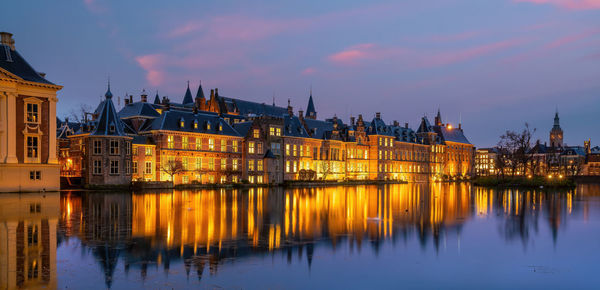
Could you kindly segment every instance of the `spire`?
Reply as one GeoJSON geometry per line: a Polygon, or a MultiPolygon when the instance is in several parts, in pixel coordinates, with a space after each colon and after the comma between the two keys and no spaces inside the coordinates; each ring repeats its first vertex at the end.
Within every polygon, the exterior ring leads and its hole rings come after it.
{"type": "Polygon", "coordinates": [[[196,94],[196,98],[201,98],[205,99],[205,94],[204,96],[203,89],[201,84],[201,80],[196,94]]]}
{"type": "Polygon", "coordinates": [[[161,104],[160,98],[157,90],[156,92],[155,98],[154,100],[154,104],[161,104]]]}
{"type": "Polygon", "coordinates": [[[560,129],[560,122],[558,112],[558,110],[556,110],[554,120],[554,128],[556,129],[560,129]]]}
{"type": "Polygon", "coordinates": [[[193,102],[193,100],[191,92],[189,86],[189,80],[187,83],[187,88],[182,104],[194,103],[193,102]]]}
{"type": "Polygon", "coordinates": [[[316,112],[313,100],[312,93],[312,87],[311,85],[309,99],[306,112],[306,118],[312,119],[316,119],[317,117],[317,112],[316,112]]]}
{"type": "Polygon", "coordinates": [[[112,93],[110,89],[110,77],[108,80],[107,92],[105,94],[105,98],[108,99],[112,98],[113,97],[112,93]]]}
{"type": "Polygon", "coordinates": [[[438,111],[434,121],[436,126],[442,126],[442,120],[440,110],[438,107],[438,111]]]}

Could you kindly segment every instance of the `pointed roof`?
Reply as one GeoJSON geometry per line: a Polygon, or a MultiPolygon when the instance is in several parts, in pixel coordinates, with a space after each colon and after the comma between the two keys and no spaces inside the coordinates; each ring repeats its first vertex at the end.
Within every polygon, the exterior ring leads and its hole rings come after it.
{"type": "Polygon", "coordinates": [[[560,129],[560,123],[558,114],[558,110],[556,110],[554,120],[554,124],[553,129],[556,130],[560,129]]]}
{"type": "Polygon", "coordinates": [[[422,119],[421,123],[417,131],[417,133],[428,133],[433,131],[432,128],[432,127],[426,116],[425,115],[422,119]]]}
{"type": "Polygon", "coordinates": [[[109,83],[107,92],[105,94],[106,99],[100,104],[98,112],[98,117],[95,123],[96,123],[93,130],[89,135],[96,136],[126,136],[124,131],[122,122],[118,117],[117,112],[112,101],[112,94],[110,90],[110,85],[109,83]]]}
{"type": "Polygon", "coordinates": [[[153,103],[156,104],[161,104],[160,98],[158,92],[157,90],[154,101],[153,103]]]}
{"type": "Polygon", "coordinates": [[[198,98],[205,98],[205,96],[203,92],[203,87],[202,89],[201,81],[200,83],[195,97],[198,98]]]}
{"type": "Polygon", "coordinates": [[[189,80],[188,82],[187,89],[184,97],[183,100],[182,104],[187,104],[192,103],[194,102],[189,86],[189,80]]]}
{"type": "Polygon", "coordinates": [[[312,96],[312,89],[310,95],[306,112],[305,116],[312,116],[316,115],[316,112],[312,96]]]}

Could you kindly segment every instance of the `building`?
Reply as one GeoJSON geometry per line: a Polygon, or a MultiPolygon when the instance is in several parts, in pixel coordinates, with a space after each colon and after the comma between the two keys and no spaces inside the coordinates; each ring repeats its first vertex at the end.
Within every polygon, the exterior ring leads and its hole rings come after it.
{"type": "Polygon", "coordinates": [[[472,174],[473,147],[464,135],[461,124],[454,128],[449,124],[443,124],[439,110],[434,126],[424,117],[417,133],[406,124],[402,127],[397,120],[388,125],[378,112],[371,121],[366,121],[361,114],[357,119],[352,117],[348,125],[336,116],[319,121],[311,92],[305,114],[301,109],[296,115],[289,99],[287,108],[218,95],[218,89],[212,89],[207,100],[200,84],[194,98],[188,84],[181,103],[172,102],[168,97],[156,95],[151,104],[145,91],[141,93],[139,101],[134,101],[132,96],[125,96],[125,106],[115,114],[110,89],[105,100],[92,115],[92,120],[80,126],[78,131],[68,136],[70,145],[65,162],[72,162],[72,167],[80,169],[85,184],[125,184],[133,180],[154,181],[171,181],[175,184],[253,183],[258,184],[276,184],[296,180],[389,180],[423,182],[432,180],[465,178],[472,174]],[[100,150],[95,158],[89,138],[99,138],[107,142],[118,139],[125,153],[118,156],[104,156],[106,151],[100,150]],[[113,172],[120,172],[121,180],[115,181],[113,172]],[[105,131],[110,124],[114,124],[114,131],[105,131]],[[119,163],[117,171],[112,170],[114,161],[119,163]],[[102,119],[106,114],[111,120],[102,119]],[[100,130],[103,134],[93,133],[100,130]]]}
{"type": "Polygon", "coordinates": [[[475,155],[475,175],[480,176],[492,176],[497,174],[497,171],[495,167],[496,163],[497,155],[500,151],[496,148],[477,148],[475,155]]]}
{"type": "Polygon", "coordinates": [[[62,87],[45,79],[45,74],[34,70],[15,48],[15,43],[10,33],[0,31],[0,185],[0,191],[25,191],[58,190],[60,186],[59,181],[59,162],[57,157],[56,120],[56,113],[57,93],[62,87]]]}
{"type": "Polygon", "coordinates": [[[563,132],[560,126],[558,111],[556,111],[554,119],[554,123],[553,127],[550,132],[550,139],[549,137],[550,143],[550,147],[557,148],[563,147],[563,132]]]}

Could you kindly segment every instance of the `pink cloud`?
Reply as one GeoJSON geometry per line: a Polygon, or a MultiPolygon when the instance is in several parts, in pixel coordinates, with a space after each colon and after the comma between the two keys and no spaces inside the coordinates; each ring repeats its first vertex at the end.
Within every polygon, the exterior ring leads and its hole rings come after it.
{"type": "Polygon", "coordinates": [[[545,4],[554,5],[563,8],[573,10],[589,10],[600,9],[600,0],[513,0],[519,2],[525,2],[537,4],[545,4]]]}
{"type": "Polygon", "coordinates": [[[316,69],[312,67],[309,67],[305,69],[300,73],[303,75],[311,75],[315,73],[316,71],[316,69]]]}
{"type": "Polygon", "coordinates": [[[165,65],[166,56],[159,54],[152,54],[146,55],[139,56],[135,58],[137,63],[146,71],[146,79],[148,83],[154,86],[158,86],[164,83],[166,76],[164,69],[165,65]]]}
{"type": "Polygon", "coordinates": [[[98,14],[102,13],[107,11],[107,8],[101,4],[96,0],[85,0],[83,1],[86,8],[87,9],[91,12],[98,14]]]}
{"type": "Polygon", "coordinates": [[[456,51],[450,51],[432,55],[423,59],[422,66],[426,67],[437,66],[442,66],[460,62],[466,61],[489,54],[513,47],[523,43],[523,40],[519,39],[512,39],[469,48],[456,51]]]}
{"type": "Polygon", "coordinates": [[[570,44],[586,38],[600,33],[600,30],[596,29],[594,30],[590,30],[580,33],[565,36],[554,41],[545,46],[548,49],[550,49],[570,44]]]}
{"type": "Polygon", "coordinates": [[[364,44],[359,44],[348,48],[342,51],[333,54],[328,57],[329,61],[340,64],[354,64],[361,60],[368,58],[373,57],[373,49],[375,45],[371,43],[366,43],[364,44]]]}

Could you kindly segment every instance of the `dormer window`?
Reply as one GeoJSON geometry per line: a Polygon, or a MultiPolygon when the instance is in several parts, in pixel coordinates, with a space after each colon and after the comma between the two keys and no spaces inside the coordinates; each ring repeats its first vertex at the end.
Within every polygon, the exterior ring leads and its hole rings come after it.
{"type": "Polygon", "coordinates": [[[184,127],[185,123],[184,124],[184,120],[182,117],[179,121],[179,127],[182,128],[184,127]]]}
{"type": "Polygon", "coordinates": [[[218,127],[219,131],[221,131],[223,130],[223,128],[222,124],[219,124],[219,129],[218,127]]]}
{"type": "Polygon", "coordinates": [[[115,131],[115,126],[112,122],[109,126],[109,131],[110,133],[114,133],[115,131]]]}
{"type": "Polygon", "coordinates": [[[206,130],[210,130],[211,128],[211,123],[207,121],[206,126],[206,130]]]}
{"type": "Polygon", "coordinates": [[[194,126],[193,124],[194,128],[194,129],[198,129],[198,121],[196,120],[194,120],[194,126]]]}

